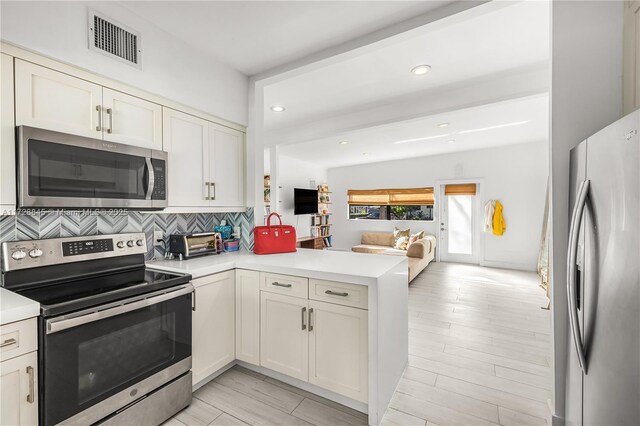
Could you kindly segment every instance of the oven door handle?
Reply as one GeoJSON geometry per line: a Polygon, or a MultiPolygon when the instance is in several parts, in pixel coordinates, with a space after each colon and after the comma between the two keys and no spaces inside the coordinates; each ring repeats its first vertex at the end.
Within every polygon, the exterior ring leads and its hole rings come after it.
{"type": "Polygon", "coordinates": [[[72,317],[64,317],[51,319],[46,321],[46,334],[51,334],[71,328],[104,319],[149,306],[163,302],[194,292],[194,288],[191,284],[187,284],[175,290],[158,294],[153,296],[139,297],[128,299],[118,302],[118,305],[106,309],[72,317]]]}

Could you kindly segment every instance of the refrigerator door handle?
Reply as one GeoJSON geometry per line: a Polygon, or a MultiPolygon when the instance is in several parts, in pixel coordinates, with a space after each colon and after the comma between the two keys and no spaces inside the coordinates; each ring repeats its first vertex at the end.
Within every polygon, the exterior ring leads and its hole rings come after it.
{"type": "Polygon", "coordinates": [[[575,346],[578,357],[579,363],[585,375],[587,374],[587,367],[585,351],[580,331],[576,299],[576,265],[579,235],[590,185],[590,180],[585,180],[580,184],[576,204],[572,216],[569,235],[569,244],[567,260],[567,292],[569,312],[569,320],[575,346]]]}

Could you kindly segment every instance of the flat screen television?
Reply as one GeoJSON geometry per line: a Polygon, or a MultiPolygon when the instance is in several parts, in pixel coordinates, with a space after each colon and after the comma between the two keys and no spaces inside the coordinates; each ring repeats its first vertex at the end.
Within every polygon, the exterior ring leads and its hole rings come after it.
{"type": "Polygon", "coordinates": [[[318,214],[318,190],[312,189],[294,188],[294,215],[314,214],[318,214]]]}

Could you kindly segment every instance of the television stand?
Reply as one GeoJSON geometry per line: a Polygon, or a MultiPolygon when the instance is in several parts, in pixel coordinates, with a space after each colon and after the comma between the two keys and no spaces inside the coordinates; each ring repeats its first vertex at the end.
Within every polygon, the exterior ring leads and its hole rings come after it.
{"type": "Polygon", "coordinates": [[[322,250],[330,247],[330,243],[331,235],[326,236],[321,236],[315,237],[311,236],[301,237],[297,239],[297,247],[301,248],[322,250]]]}

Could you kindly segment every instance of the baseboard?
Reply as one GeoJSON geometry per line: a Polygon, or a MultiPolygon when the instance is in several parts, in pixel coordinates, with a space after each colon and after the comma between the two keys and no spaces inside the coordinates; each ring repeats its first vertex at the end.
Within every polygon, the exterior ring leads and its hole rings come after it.
{"type": "Polygon", "coordinates": [[[480,266],[487,267],[505,269],[518,270],[530,272],[535,272],[535,268],[533,270],[529,264],[512,262],[498,261],[492,261],[484,260],[479,263],[480,266]]]}
{"type": "Polygon", "coordinates": [[[237,361],[235,360],[229,363],[223,367],[201,380],[197,383],[192,386],[192,392],[196,392],[197,390],[205,385],[234,366],[236,365],[237,361]]]}
{"type": "Polygon", "coordinates": [[[262,374],[290,385],[311,393],[338,403],[368,415],[368,405],[360,401],[355,400],[300,380],[291,377],[264,367],[247,363],[243,361],[237,360],[236,364],[248,369],[262,374]]]}

